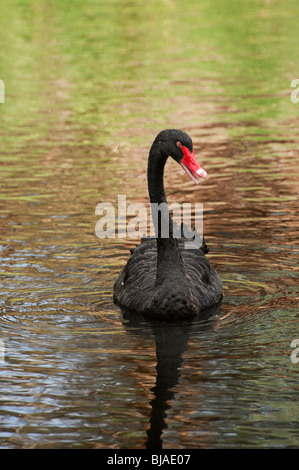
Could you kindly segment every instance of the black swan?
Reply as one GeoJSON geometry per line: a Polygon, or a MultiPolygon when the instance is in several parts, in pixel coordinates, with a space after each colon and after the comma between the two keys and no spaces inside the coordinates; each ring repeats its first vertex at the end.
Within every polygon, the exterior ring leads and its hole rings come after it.
{"type": "MultiPolygon", "coordinates": [[[[133,250],[131,255],[115,282],[114,287],[114,302],[127,310],[141,314],[146,317],[153,319],[169,320],[185,320],[196,316],[202,311],[220,302],[222,298],[222,283],[217,273],[205,255],[208,250],[204,242],[200,248],[186,249],[184,238],[173,237],[173,223],[168,210],[169,235],[166,239],[161,234],[161,215],[159,216],[156,231],[157,238],[148,238],[144,240],[133,250]]],[[[170,129],[159,133],[153,143],[149,153],[147,174],[149,195],[151,203],[167,203],[163,183],[164,167],[169,155],[181,165],[194,182],[198,183],[200,177],[206,178],[207,174],[199,165],[194,157],[193,144],[189,135],[180,130],[170,129]]]]}

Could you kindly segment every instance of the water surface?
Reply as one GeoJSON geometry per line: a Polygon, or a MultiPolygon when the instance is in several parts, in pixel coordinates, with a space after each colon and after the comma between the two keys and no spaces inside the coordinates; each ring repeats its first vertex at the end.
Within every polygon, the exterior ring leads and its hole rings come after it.
{"type": "Polygon", "coordinates": [[[292,0],[286,5],[280,0],[256,0],[245,6],[236,1],[199,2],[166,1],[143,4],[113,0],[104,5],[97,2],[15,0],[1,3],[0,32],[3,47],[0,52],[0,77],[5,83],[5,104],[0,104],[1,236],[1,362],[0,441],[2,448],[238,448],[299,447],[298,379],[299,363],[291,362],[291,340],[299,338],[298,323],[298,120],[299,104],[292,104],[290,82],[296,77],[299,41],[297,31],[298,5],[292,0]],[[210,179],[196,187],[173,161],[167,162],[166,187],[169,201],[204,203],[204,234],[211,251],[208,255],[221,277],[225,289],[223,303],[211,318],[180,325],[155,325],[125,317],[112,302],[113,283],[135,242],[128,239],[98,239],[95,235],[97,203],[108,201],[116,205],[119,193],[127,195],[127,202],[147,203],[146,168],[149,145],[161,128],[180,127],[192,136],[198,161],[207,171],[210,179]]]}

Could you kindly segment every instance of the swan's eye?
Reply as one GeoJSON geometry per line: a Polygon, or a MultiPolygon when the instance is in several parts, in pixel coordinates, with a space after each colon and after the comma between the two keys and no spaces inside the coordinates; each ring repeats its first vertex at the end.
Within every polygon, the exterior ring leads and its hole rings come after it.
{"type": "Polygon", "coordinates": [[[178,141],[176,144],[177,146],[181,148],[182,146],[181,142],[178,141]]]}

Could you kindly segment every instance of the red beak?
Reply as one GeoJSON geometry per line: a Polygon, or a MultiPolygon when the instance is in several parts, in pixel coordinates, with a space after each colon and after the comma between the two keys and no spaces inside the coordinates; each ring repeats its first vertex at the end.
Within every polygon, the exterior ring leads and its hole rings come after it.
{"type": "Polygon", "coordinates": [[[185,146],[181,146],[184,155],[182,160],[179,162],[180,164],[193,181],[197,184],[199,183],[200,179],[200,177],[205,178],[207,177],[207,172],[203,169],[201,167],[198,163],[195,158],[194,151],[191,153],[189,149],[185,146]]]}

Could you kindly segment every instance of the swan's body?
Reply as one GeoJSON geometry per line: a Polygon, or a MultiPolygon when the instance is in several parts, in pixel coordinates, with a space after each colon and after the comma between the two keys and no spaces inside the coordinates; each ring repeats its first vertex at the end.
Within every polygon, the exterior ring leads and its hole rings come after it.
{"type": "MultiPolygon", "coordinates": [[[[158,238],[152,239],[147,239],[134,249],[127,263],[120,273],[114,285],[114,301],[129,310],[140,313],[150,318],[171,319],[175,320],[191,318],[220,301],[222,297],[222,283],[217,273],[204,254],[207,250],[204,243],[201,248],[187,249],[183,238],[179,239],[174,237],[171,217],[168,214],[169,220],[170,233],[168,238],[161,238],[161,219],[156,229],[158,238]]],[[[164,168],[168,155],[172,156],[175,160],[179,162],[196,183],[199,176],[206,177],[206,172],[200,168],[194,157],[193,147],[191,139],[186,133],[176,130],[168,130],[160,133],[155,140],[151,148],[148,165],[148,184],[151,203],[166,203],[163,181],[164,168]]]]}

